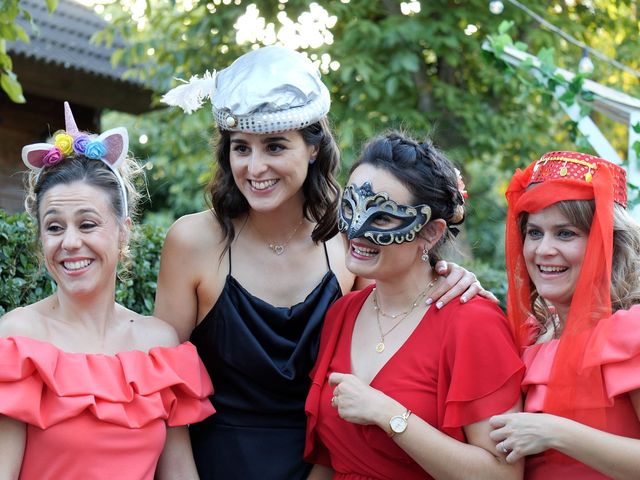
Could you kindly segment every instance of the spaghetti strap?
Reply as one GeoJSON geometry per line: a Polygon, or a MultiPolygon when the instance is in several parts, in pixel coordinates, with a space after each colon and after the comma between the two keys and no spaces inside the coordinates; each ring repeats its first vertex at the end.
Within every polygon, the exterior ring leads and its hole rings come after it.
{"type": "Polygon", "coordinates": [[[232,272],[231,269],[232,265],[231,260],[231,246],[229,246],[228,251],[228,256],[229,270],[228,274],[230,277],[232,272]]]}
{"type": "Polygon", "coordinates": [[[326,245],[326,242],[323,242],[324,251],[327,264],[328,269],[331,270],[331,267],[330,262],[326,245]]]}

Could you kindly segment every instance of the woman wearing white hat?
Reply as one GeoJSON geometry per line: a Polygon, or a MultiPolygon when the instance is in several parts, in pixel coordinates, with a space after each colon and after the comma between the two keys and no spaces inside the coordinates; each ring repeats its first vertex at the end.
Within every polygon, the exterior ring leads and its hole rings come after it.
{"type": "MultiPolygon", "coordinates": [[[[327,123],[330,96],[315,67],[304,55],[282,47],[270,46],[247,53],[219,73],[192,80],[168,93],[162,100],[190,112],[200,107],[205,98],[211,100],[219,131],[216,172],[208,188],[212,209],[180,218],[169,230],[163,249],[156,301],[156,315],[173,323],[182,339],[191,338],[215,382],[215,395],[211,398],[218,413],[209,421],[191,426],[191,438],[200,475],[202,479],[305,479],[310,467],[303,462],[305,427],[304,401],[310,384],[309,374],[316,357],[322,320],[330,304],[354,287],[355,277],[344,267],[345,246],[336,235],[339,188],[335,175],[339,166],[339,152],[327,123]]],[[[481,290],[473,275],[458,268],[432,295],[436,299],[461,277],[461,282],[446,296],[451,299],[468,288],[468,298],[481,290]]]]}

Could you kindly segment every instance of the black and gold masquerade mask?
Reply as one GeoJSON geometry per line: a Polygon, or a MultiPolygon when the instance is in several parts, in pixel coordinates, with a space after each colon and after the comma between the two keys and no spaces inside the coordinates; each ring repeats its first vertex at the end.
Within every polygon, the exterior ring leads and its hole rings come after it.
{"type": "Polygon", "coordinates": [[[370,182],[365,182],[362,186],[358,187],[353,183],[344,190],[339,214],[339,230],[347,235],[348,240],[363,237],[380,246],[413,241],[416,235],[429,220],[431,216],[431,208],[426,204],[414,206],[401,205],[390,199],[387,192],[374,193],[370,182]]]}

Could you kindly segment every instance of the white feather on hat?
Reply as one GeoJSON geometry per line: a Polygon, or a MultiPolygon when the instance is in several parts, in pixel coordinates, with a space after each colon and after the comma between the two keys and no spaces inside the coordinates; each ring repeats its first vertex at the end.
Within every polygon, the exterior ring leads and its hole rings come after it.
{"type": "Polygon", "coordinates": [[[202,78],[195,75],[190,78],[188,82],[181,79],[176,79],[184,83],[184,84],[174,88],[166,93],[160,100],[168,105],[181,107],[185,113],[190,114],[201,107],[205,99],[212,100],[216,89],[216,70],[212,72],[206,71],[202,78]]]}

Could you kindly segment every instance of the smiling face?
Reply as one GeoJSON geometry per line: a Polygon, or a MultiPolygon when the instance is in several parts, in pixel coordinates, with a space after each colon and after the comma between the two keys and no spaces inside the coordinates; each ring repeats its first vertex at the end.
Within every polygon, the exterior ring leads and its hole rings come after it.
{"type": "MultiPolygon", "coordinates": [[[[108,194],[101,189],[81,182],[75,182],[70,184],[60,184],[50,188],[43,196],[39,212],[40,238],[48,271],[56,282],[60,291],[68,295],[77,296],[93,295],[97,292],[114,291],[120,246],[125,238],[123,228],[116,218],[108,194]]],[[[127,219],[125,225],[131,220],[127,219]]]]}
{"type": "Polygon", "coordinates": [[[540,296],[553,305],[561,319],[566,319],[582,266],[588,239],[588,233],[572,224],[557,205],[552,205],[540,211],[529,214],[525,229],[523,249],[523,254],[528,273],[540,296]]]}
{"type": "MultiPolygon", "coordinates": [[[[377,245],[367,238],[362,236],[348,240],[349,246],[346,256],[346,266],[353,274],[372,279],[380,279],[396,275],[400,272],[405,272],[413,266],[420,263],[423,241],[407,241],[384,246],[377,245]]],[[[413,201],[409,190],[392,174],[386,170],[367,164],[361,164],[354,170],[347,184],[361,186],[368,182],[374,194],[386,193],[389,200],[401,205],[411,205],[413,201]]],[[[393,230],[402,227],[405,223],[403,219],[381,212],[371,217],[370,228],[378,230],[393,230]]],[[[347,217],[354,212],[347,212],[347,217]]]]}
{"type": "Polygon", "coordinates": [[[234,179],[240,191],[247,200],[252,209],[260,211],[269,211],[275,209],[293,198],[303,201],[302,187],[306,178],[310,161],[317,152],[315,147],[307,145],[299,131],[288,131],[274,134],[258,134],[235,132],[230,134],[230,164],[234,179]]]}

